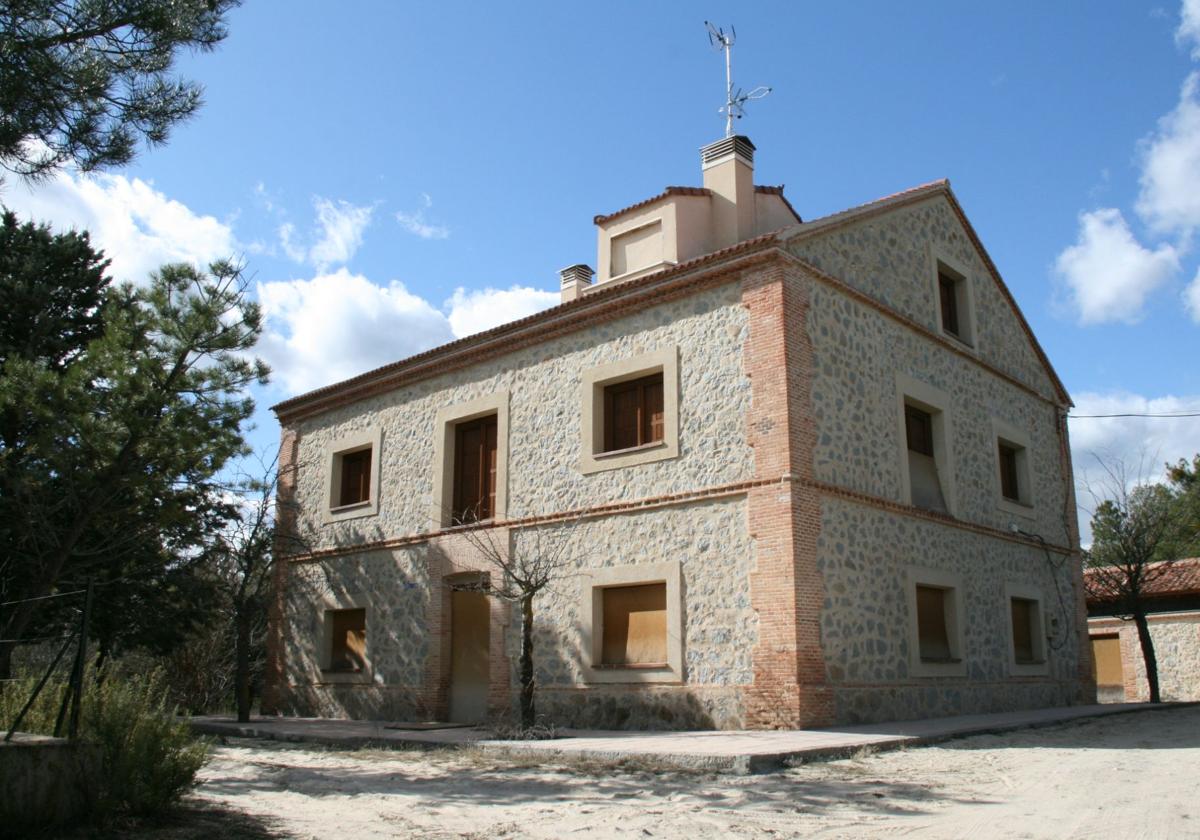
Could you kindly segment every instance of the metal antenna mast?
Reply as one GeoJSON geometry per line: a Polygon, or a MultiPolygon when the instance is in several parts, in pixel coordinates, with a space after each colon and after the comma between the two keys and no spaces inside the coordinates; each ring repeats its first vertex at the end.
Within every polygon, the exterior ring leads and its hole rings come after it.
{"type": "Polygon", "coordinates": [[[761,99],[772,91],[771,87],[759,86],[748,92],[744,92],[740,89],[734,90],[731,72],[731,51],[736,38],[736,30],[732,25],[728,34],[721,28],[715,27],[712,23],[705,21],[711,45],[716,49],[724,51],[726,70],[726,104],[718,110],[726,116],[726,124],[725,137],[733,137],[733,119],[741,119],[744,115],[744,106],[747,101],[761,99]]]}

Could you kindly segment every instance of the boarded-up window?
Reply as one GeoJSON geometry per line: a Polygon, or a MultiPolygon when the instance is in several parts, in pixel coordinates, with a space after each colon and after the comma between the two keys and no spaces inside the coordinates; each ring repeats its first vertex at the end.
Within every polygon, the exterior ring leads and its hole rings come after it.
{"type": "Polygon", "coordinates": [[[663,238],[661,221],[655,222],[617,236],[611,240],[611,276],[615,277],[624,274],[659,264],[663,259],[663,238]]]}
{"type": "Polygon", "coordinates": [[[489,519],[494,515],[495,507],[497,453],[497,418],[495,414],[481,419],[458,424],[455,428],[455,464],[452,521],[456,523],[474,522],[489,519]]]}
{"type": "Polygon", "coordinates": [[[331,646],[329,664],[329,670],[343,672],[361,672],[365,666],[366,635],[365,630],[365,609],[332,610],[327,613],[327,621],[329,625],[331,646]]]}
{"type": "Polygon", "coordinates": [[[338,506],[350,505],[368,501],[370,497],[371,448],[339,455],[340,460],[341,476],[338,500],[338,506]]]}
{"type": "Polygon", "coordinates": [[[1031,664],[1036,662],[1040,659],[1036,636],[1037,629],[1036,618],[1037,601],[1020,598],[1011,598],[1011,609],[1014,655],[1017,664],[1031,664]]]}
{"type": "Polygon", "coordinates": [[[998,445],[1001,485],[1002,495],[1009,500],[1021,502],[1020,484],[1018,470],[1018,449],[1001,441],[998,445]]]}
{"type": "Polygon", "coordinates": [[[934,587],[918,585],[916,589],[918,636],[920,659],[927,662],[949,662],[954,660],[948,629],[947,614],[947,602],[950,590],[934,587]]]}
{"type": "Polygon", "coordinates": [[[604,452],[615,451],[661,441],[664,437],[664,405],[663,376],[660,372],[637,380],[610,385],[604,388],[604,452]]]}
{"type": "Polygon", "coordinates": [[[666,583],[657,583],[605,588],[602,592],[603,607],[602,614],[603,629],[601,662],[606,665],[665,666],[667,662],[667,650],[666,583]]]}
{"type": "Polygon", "coordinates": [[[1120,638],[1117,634],[1092,637],[1093,658],[1095,663],[1096,679],[1098,686],[1112,687],[1122,687],[1124,683],[1120,638]]]}
{"type": "Polygon", "coordinates": [[[905,404],[905,421],[911,500],[914,507],[947,512],[935,458],[933,418],[930,413],[912,405],[905,404]]]}
{"type": "Polygon", "coordinates": [[[938,279],[942,325],[945,332],[961,338],[959,316],[959,281],[944,272],[939,272],[938,279]]]}

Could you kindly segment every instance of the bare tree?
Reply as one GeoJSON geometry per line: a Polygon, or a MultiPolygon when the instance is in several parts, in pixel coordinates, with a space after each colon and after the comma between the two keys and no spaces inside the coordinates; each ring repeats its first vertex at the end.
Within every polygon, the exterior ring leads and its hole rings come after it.
{"type": "Polygon", "coordinates": [[[1189,527],[1190,518],[1186,502],[1187,486],[1173,474],[1166,484],[1147,481],[1144,469],[1145,457],[1134,470],[1120,459],[1106,459],[1096,456],[1102,475],[1098,488],[1088,484],[1086,490],[1096,502],[1091,519],[1094,543],[1084,553],[1088,594],[1091,599],[1112,604],[1115,616],[1135,623],[1145,665],[1151,703],[1161,702],[1157,660],[1147,620],[1148,609],[1147,596],[1164,576],[1170,574],[1173,564],[1196,549],[1198,540],[1194,528],[1189,527]]]}
{"type": "Polygon", "coordinates": [[[556,582],[573,575],[580,559],[574,552],[574,543],[561,533],[556,534],[551,529],[570,529],[579,521],[576,519],[521,527],[520,548],[510,548],[509,529],[482,525],[466,525],[458,534],[495,573],[465,586],[517,605],[521,616],[521,645],[519,663],[521,727],[528,728],[536,724],[535,695],[534,645],[533,634],[536,598],[556,582]]]}

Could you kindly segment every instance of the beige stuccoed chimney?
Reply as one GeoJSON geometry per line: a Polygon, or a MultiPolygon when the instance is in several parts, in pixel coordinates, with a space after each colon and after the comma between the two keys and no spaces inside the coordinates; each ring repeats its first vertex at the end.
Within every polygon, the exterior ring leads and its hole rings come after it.
{"type": "Polygon", "coordinates": [[[576,264],[560,270],[561,284],[561,302],[565,303],[579,298],[592,284],[593,271],[587,264],[576,264]]]}
{"type": "Polygon", "coordinates": [[[703,186],[712,192],[711,204],[712,244],[714,251],[753,237],[755,233],[755,190],[753,182],[753,158],[755,147],[747,137],[739,135],[721,139],[702,148],[703,186]]]}

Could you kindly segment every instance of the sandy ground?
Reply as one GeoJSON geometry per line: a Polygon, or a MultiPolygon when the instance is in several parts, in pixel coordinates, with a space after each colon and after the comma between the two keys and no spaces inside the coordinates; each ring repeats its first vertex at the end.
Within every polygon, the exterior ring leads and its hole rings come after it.
{"type": "Polygon", "coordinates": [[[232,741],[216,748],[192,802],[240,812],[274,836],[305,838],[495,838],[648,837],[681,838],[886,837],[912,835],[941,838],[1200,838],[1200,706],[1129,714],[995,736],[977,736],[943,744],[801,766],[770,775],[735,777],[586,764],[541,768],[485,756],[471,749],[451,752],[339,751],[261,741],[232,741]]]}

